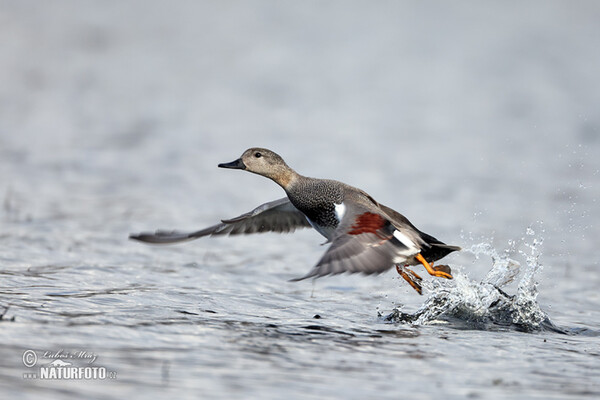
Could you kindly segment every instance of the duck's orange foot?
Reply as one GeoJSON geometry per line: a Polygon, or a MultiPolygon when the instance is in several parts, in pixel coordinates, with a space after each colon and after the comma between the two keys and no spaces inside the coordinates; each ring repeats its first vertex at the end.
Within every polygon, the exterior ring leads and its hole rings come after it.
{"type": "Polygon", "coordinates": [[[417,291],[422,296],[422,286],[421,284],[422,278],[413,271],[407,268],[406,266],[402,268],[398,265],[396,265],[397,272],[410,284],[413,289],[417,291]]]}
{"type": "Polygon", "coordinates": [[[443,265],[433,266],[433,263],[431,263],[432,268],[436,271],[441,272],[443,272],[449,275],[451,276],[447,279],[452,279],[450,266],[446,265],[443,265]]]}
{"type": "Polygon", "coordinates": [[[433,263],[429,264],[424,258],[421,254],[417,254],[415,257],[426,269],[429,274],[433,276],[440,277],[448,279],[453,279],[450,269],[447,265],[442,265],[437,267],[433,267],[433,263]]]}

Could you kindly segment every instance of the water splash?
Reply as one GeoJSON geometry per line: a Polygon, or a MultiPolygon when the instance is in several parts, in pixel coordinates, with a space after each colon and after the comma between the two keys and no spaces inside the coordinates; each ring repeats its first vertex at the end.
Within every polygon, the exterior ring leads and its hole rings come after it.
{"type": "Polygon", "coordinates": [[[526,250],[515,250],[518,243],[511,240],[507,249],[500,253],[489,243],[478,243],[463,251],[473,254],[477,260],[483,255],[491,257],[492,265],[490,270],[481,282],[473,281],[458,268],[453,268],[454,284],[435,287],[422,306],[415,313],[405,313],[397,309],[383,319],[389,322],[403,322],[418,325],[441,323],[451,323],[458,326],[473,329],[513,329],[529,332],[542,330],[563,331],[552,323],[536,301],[538,293],[535,276],[542,268],[540,258],[543,239],[535,237],[535,231],[530,226],[526,233],[527,237],[522,238],[521,243],[526,250]],[[509,295],[502,289],[514,281],[521,275],[515,295],[509,295]],[[512,258],[515,253],[524,257],[525,265],[512,258]]]}

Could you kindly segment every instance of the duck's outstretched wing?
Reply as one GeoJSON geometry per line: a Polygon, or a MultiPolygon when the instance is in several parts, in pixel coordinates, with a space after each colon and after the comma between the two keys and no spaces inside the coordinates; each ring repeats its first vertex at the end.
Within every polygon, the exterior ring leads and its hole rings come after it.
{"type": "Polygon", "coordinates": [[[299,228],[307,228],[311,226],[304,214],[292,205],[288,198],[284,198],[263,204],[251,211],[231,219],[224,220],[220,223],[201,230],[193,232],[183,232],[159,230],[155,232],[146,232],[138,234],[131,234],[128,238],[146,243],[159,244],[166,244],[192,240],[205,236],[224,235],[246,234],[268,232],[287,233],[299,228]]]}
{"type": "Polygon", "coordinates": [[[363,212],[349,216],[349,220],[342,220],[338,229],[339,233],[333,240],[331,245],[317,264],[307,275],[291,280],[297,281],[313,277],[319,277],[332,274],[338,274],[346,272],[352,273],[375,274],[384,272],[393,266],[397,258],[403,256],[410,257],[418,253],[418,249],[413,246],[406,237],[399,235],[390,221],[380,214],[372,212],[363,212]]]}

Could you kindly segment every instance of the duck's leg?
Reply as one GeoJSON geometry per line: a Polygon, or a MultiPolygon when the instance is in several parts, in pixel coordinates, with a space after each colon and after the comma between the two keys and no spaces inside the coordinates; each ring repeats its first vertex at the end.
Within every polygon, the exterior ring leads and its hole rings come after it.
{"type": "Polygon", "coordinates": [[[442,265],[434,268],[433,263],[429,264],[419,252],[415,257],[426,269],[429,274],[433,276],[446,278],[447,279],[453,279],[453,278],[450,272],[450,268],[446,265],[442,265]]]}
{"type": "Polygon", "coordinates": [[[416,290],[422,296],[422,289],[421,282],[422,278],[413,271],[407,268],[406,266],[401,268],[400,265],[396,265],[397,272],[410,284],[412,288],[416,290]]]}

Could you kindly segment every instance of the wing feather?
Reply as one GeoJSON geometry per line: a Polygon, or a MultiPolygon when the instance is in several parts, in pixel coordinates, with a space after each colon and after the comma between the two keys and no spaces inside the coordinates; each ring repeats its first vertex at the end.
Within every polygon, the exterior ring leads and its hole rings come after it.
{"type": "Polygon", "coordinates": [[[130,239],[153,244],[167,244],[193,240],[205,236],[228,235],[247,234],[267,232],[288,233],[300,228],[307,228],[311,226],[304,214],[292,205],[288,198],[282,198],[259,206],[251,211],[234,218],[223,220],[218,224],[193,232],[185,232],[161,230],[129,235],[130,239]]]}
{"type": "Polygon", "coordinates": [[[306,275],[291,281],[297,281],[309,278],[342,273],[347,272],[351,273],[376,274],[384,272],[393,266],[399,255],[409,257],[419,251],[408,247],[397,239],[393,234],[396,229],[384,215],[374,213],[370,211],[355,213],[342,220],[338,229],[339,233],[332,241],[331,245],[313,269],[306,275]]]}

